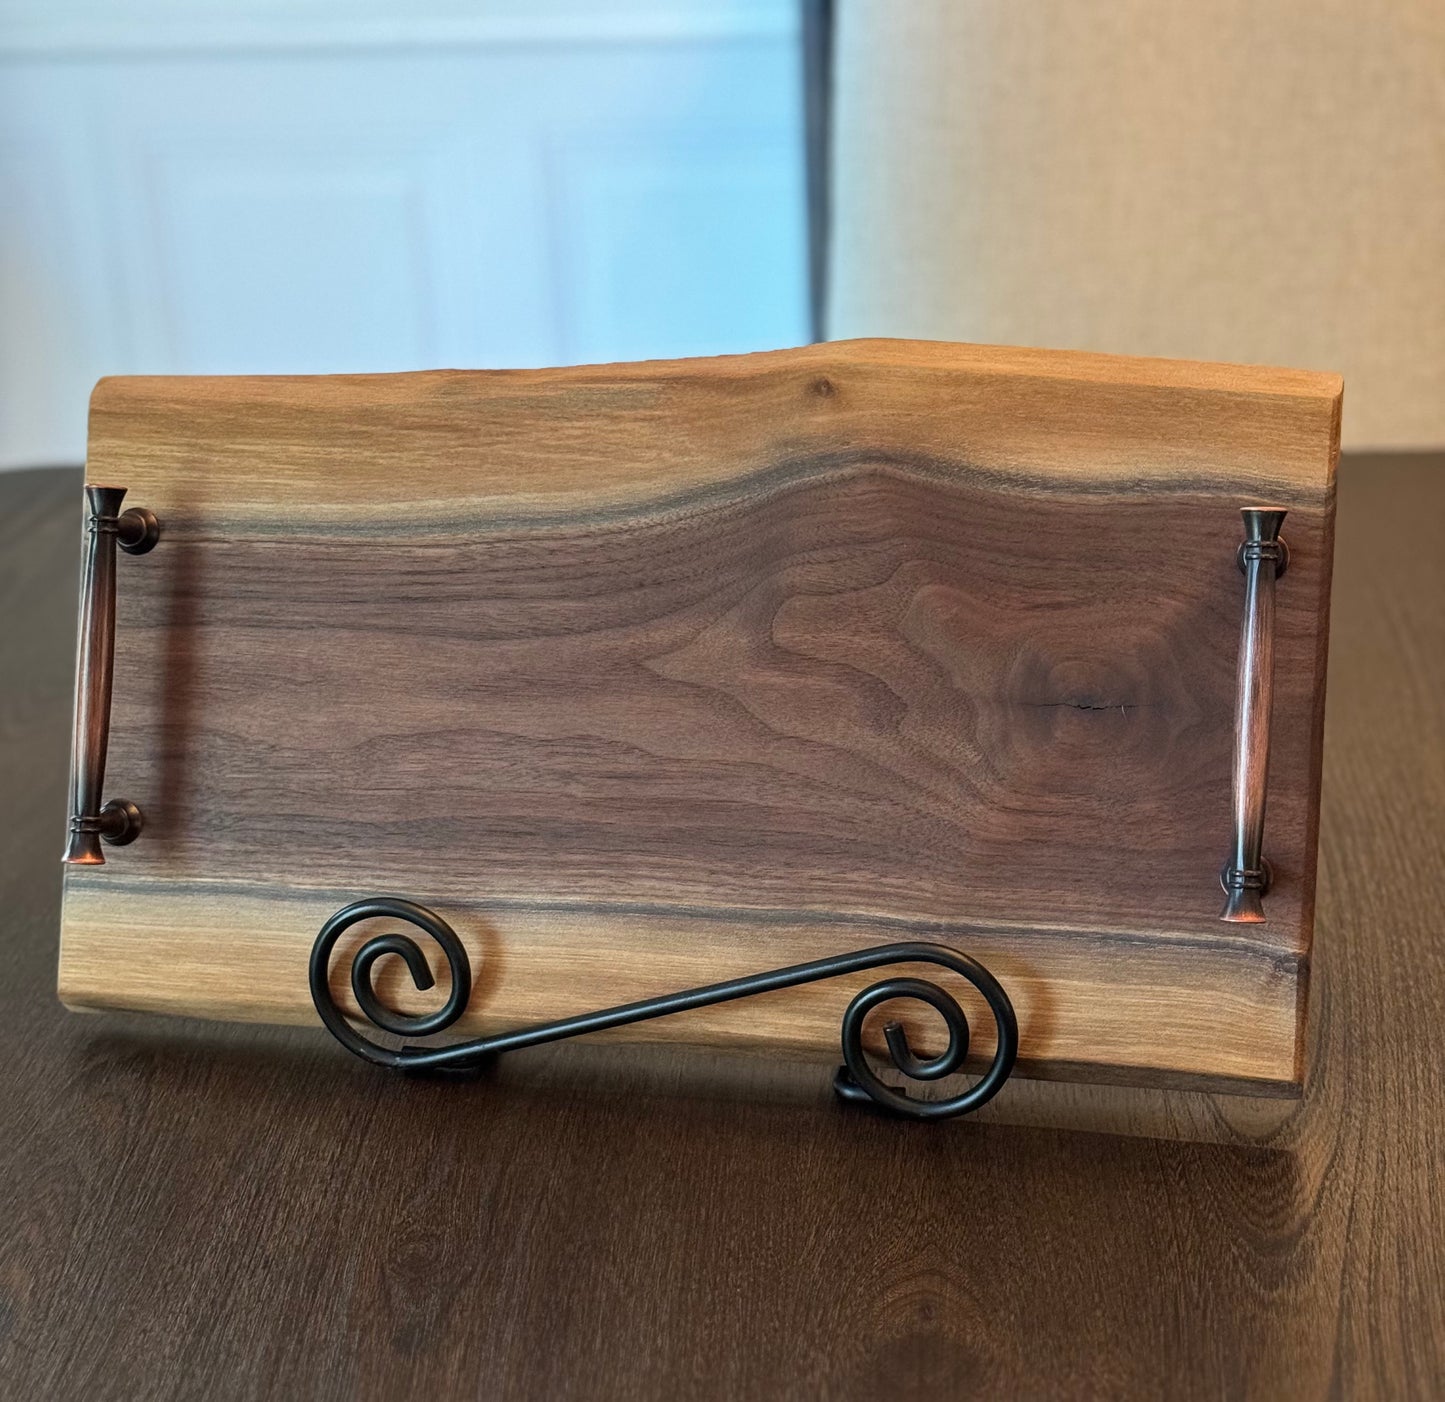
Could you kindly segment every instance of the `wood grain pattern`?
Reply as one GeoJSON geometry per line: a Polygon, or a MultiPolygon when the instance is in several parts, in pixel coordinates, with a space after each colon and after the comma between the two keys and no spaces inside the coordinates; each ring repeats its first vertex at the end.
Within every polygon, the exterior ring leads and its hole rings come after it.
{"type": "MultiPolygon", "coordinates": [[[[166,547],[122,574],[110,784],[147,812],[146,837],[95,873],[68,873],[60,983],[67,1002],[259,1019],[311,1020],[304,958],[324,916],[356,895],[393,890],[435,907],[459,929],[481,978],[468,1024],[498,1028],[899,937],[900,929],[953,940],[996,969],[1021,1008],[1023,1066],[1039,1074],[1297,1089],[1312,914],[1324,646],[1340,386],[1334,376],[989,348],[862,342],[716,360],[528,372],[442,372],[404,377],[103,381],[93,401],[89,480],[122,483],[163,519],[166,547]],[[1219,867],[1230,839],[1229,776],[1239,609],[1238,506],[1265,498],[1289,509],[1290,575],[1279,591],[1277,686],[1267,849],[1277,877],[1265,924],[1246,936],[1217,922],[1219,867]]],[[[835,1052],[844,987],[778,994],[745,1015],[720,1008],[632,1033],[835,1052]]]]}
{"type": "Polygon", "coordinates": [[[1445,1374],[1445,1197],[1440,1192],[1445,1093],[1439,1067],[1445,976],[1439,931],[1445,896],[1445,456],[1342,463],[1308,1092],[1293,1102],[1015,1080],[975,1121],[913,1126],[833,1105],[820,1070],[784,1058],[577,1043],[515,1056],[479,1082],[388,1077],[351,1061],[321,1029],[238,1027],[118,1013],[76,1018],[53,999],[77,550],[78,473],[0,474],[0,510],[14,534],[0,561],[9,666],[0,671],[0,762],[11,808],[0,841],[5,978],[0,979],[0,1394],[8,1398],[626,1398],[1030,1399],[1431,1399],[1445,1374]]]}

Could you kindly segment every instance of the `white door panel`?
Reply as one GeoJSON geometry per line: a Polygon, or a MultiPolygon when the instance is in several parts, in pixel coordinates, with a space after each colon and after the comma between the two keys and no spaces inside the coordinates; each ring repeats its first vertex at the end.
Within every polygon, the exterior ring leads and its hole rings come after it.
{"type": "Polygon", "coordinates": [[[712,11],[687,2],[663,26],[664,5],[649,5],[646,24],[574,39],[557,11],[528,39],[522,9],[501,7],[510,37],[356,43],[254,44],[53,53],[4,43],[8,16],[0,11],[0,466],[81,459],[86,395],[100,373],[295,373],[554,363],[716,353],[806,340],[806,256],[800,70],[791,5],[733,7],[731,29],[712,11]]]}
{"type": "Polygon", "coordinates": [[[555,202],[551,221],[558,247],[557,280],[564,307],[558,358],[573,362],[710,354],[792,343],[801,336],[799,269],[792,245],[804,218],[801,183],[794,177],[791,148],[773,133],[755,130],[682,135],[666,148],[616,135],[562,143],[552,164],[555,202]],[[704,261],[694,257],[699,247],[711,250],[704,261]]]}

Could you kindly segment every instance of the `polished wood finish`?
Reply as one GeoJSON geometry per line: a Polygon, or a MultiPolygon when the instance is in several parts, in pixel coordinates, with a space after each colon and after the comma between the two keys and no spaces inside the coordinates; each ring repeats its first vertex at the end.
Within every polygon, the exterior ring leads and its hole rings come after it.
{"type": "MultiPolygon", "coordinates": [[[[560,370],[301,379],[129,379],[102,382],[92,404],[89,478],[126,483],[165,523],[165,548],[127,577],[120,610],[112,773],[147,814],[146,840],[67,882],[60,983],[66,1002],[257,1020],[314,1021],[303,969],[312,938],[330,913],[360,895],[395,892],[434,908],[459,930],[479,977],[463,1027],[493,1031],[912,936],[950,939],[1001,977],[1020,1012],[1022,1071],[1043,1075],[1287,1091],[1297,1088],[1312,916],[1324,648],[1340,386],[1334,375],[996,348],[859,341],[744,357],[560,370]],[[1231,837],[1230,775],[1240,608],[1239,507],[1264,496],[1290,511],[1291,571],[1279,594],[1269,854],[1276,875],[1266,923],[1246,935],[1220,925],[1218,874],[1231,837]]],[[[839,1012],[862,977],[630,1027],[626,1035],[837,1054],[839,1012]]],[[[394,968],[392,996],[416,1004],[394,968]]]]}
{"type": "Polygon", "coordinates": [[[815,1066],[719,1053],[577,1044],[520,1055],[476,1083],[393,1078],[351,1061],[320,1029],[240,1027],[122,1014],[69,1016],[53,995],[79,536],[79,473],[0,475],[0,506],[11,542],[0,555],[7,666],[0,673],[0,769],[7,781],[7,821],[0,829],[4,978],[0,980],[0,1395],[9,1398],[829,1398],[1312,1399],[1433,1398],[1445,1373],[1445,1200],[1440,1191],[1445,1095],[1439,1060],[1445,991],[1439,920],[1445,905],[1445,458],[1348,460],[1341,467],[1309,1083],[1302,1101],[1276,1101],[1014,1081],[979,1120],[920,1127],[834,1106],[815,1066]]]}

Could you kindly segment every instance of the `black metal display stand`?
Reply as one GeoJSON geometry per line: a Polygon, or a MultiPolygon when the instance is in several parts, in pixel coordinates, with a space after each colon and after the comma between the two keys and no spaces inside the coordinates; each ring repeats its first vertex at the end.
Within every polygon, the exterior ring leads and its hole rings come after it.
{"type": "Polygon", "coordinates": [[[349,981],[362,1012],[374,1026],[400,1037],[421,1037],[443,1031],[459,1018],[470,998],[472,974],[465,948],[451,927],[435,913],[406,899],[376,896],[347,905],[329,919],[318,934],[310,959],[310,990],[319,1015],[337,1040],[359,1057],[389,1068],[413,1071],[471,1068],[498,1054],[892,964],[927,963],[951,970],[969,981],[986,999],[997,1029],[996,1053],[982,1078],[965,1092],[946,1099],[915,1099],[883,1081],[868,1062],[863,1049],[863,1023],[871,1010],[888,1000],[908,998],[924,1002],[940,1014],[948,1029],[948,1043],[942,1054],[924,1059],[912,1052],[903,1025],[892,1021],[884,1028],[889,1061],[904,1077],[918,1081],[936,1080],[962,1069],[970,1041],[969,1023],[956,998],[936,984],[918,978],[890,978],[868,986],[854,997],[843,1014],[841,1033],[842,1064],[834,1078],[834,1089],[843,1100],[872,1104],[914,1119],[939,1119],[971,1112],[991,1100],[1012,1073],[1018,1050],[1018,1026],[1012,1003],[996,978],[977,961],[941,943],[913,942],[886,944],[443,1047],[387,1049],[355,1032],[332,995],[329,978],[331,957],[339,938],[360,921],[381,917],[397,919],[425,932],[442,948],[450,972],[451,990],[445,1004],[433,1013],[411,1016],[392,1011],[379,1001],[372,982],[375,961],[391,953],[402,957],[418,990],[432,987],[434,982],[424,954],[412,936],[396,933],[379,934],[365,942],[352,957],[349,981]]]}

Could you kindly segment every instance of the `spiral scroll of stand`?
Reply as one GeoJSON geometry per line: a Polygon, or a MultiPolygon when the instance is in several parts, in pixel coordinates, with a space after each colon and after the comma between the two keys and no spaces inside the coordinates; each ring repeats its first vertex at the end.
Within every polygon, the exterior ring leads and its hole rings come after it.
{"type": "Polygon", "coordinates": [[[874,983],[857,994],[844,1012],[841,1031],[843,1062],[833,1084],[845,1101],[875,1104],[908,1118],[941,1119],[975,1111],[995,1096],[1013,1071],[1018,1049],[1018,1026],[1012,1003],[997,979],[978,961],[946,946],[924,941],[882,945],[456,1044],[439,1047],[389,1049],[368,1040],[352,1027],[330,990],[330,961],[339,939],[358,922],[378,918],[397,919],[425,933],[441,948],[450,972],[451,991],[443,1006],[431,1013],[410,1016],[387,1008],[376,994],[373,980],[376,961],[391,953],[403,959],[418,990],[434,984],[423,950],[411,936],[391,932],[368,939],[351,958],[350,980],[359,1008],[372,1025],[400,1037],[424,1037],[449,1028],[467,1007],[472,985],[471,968],[463,944],[445,920],[423,906],[397,897],[377,897],[356,901],[335,913],[320,930],[312,949],[309,978],[313,1001],[324,1024],[349,1051],[378,1065],[412,1071],[471,1067],[502,1053],[883,966],[907,963],[931,964],[963,976],[985,998],[998,1031],[995,1054],[980,1080],[950,1099],[915,1099],[883,1081],[863,1052],[863,1025],[871,1010],[892,999],[920,1000],[940,1014],[948,1030],[948,1044],[940,1055],[923,1059],[913,1052],[901,1023],[889,1022],[884,1033],[892,1067],[910,1080],[933,1081],[962,1069],[970,1041],[968,1019],[954,997],[936,983],[900,976],[874,983]]]}

